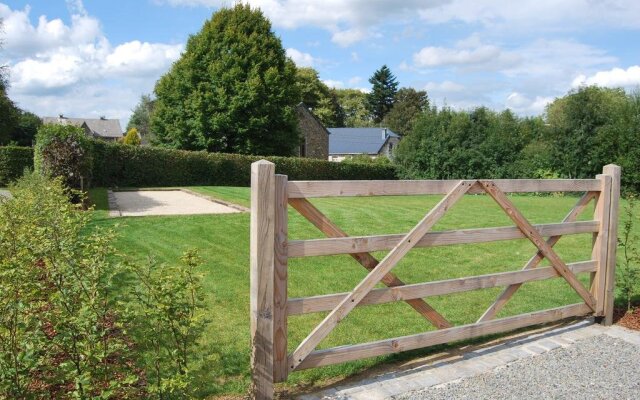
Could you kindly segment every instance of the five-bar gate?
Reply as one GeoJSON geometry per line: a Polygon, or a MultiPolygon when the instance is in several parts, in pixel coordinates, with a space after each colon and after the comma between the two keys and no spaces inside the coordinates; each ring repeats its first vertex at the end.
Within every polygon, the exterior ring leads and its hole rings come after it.
{"type": "Polygon", "coordinates": [[[606,325],[612,322],[620,178],[620,167],[608,164],[596,179],[371,181],[288,181],[287,176],[275,174],[275,165],[263,160],[251,164],[251,313],[253,398],[272,398],[273,383],[285,380],[289,372],[393,353],[502,332],[577,316],[592,315],[602,318],[606,325]],[[471,277],[414,284],[406,284],[391,271],[412,248],[519,239],[528,238],[538,249],[521,270],[471,277]],[[350,237],[311,203],[308,198],[341,196],[422,195],[439,194],[445,197],[406,234],[350,237]],[[413,335],[316,351],[317,345],[357,306],[383,303],[403,300],[438,329],[413,335]],[[351,292],[292,299],[287,296],[287,262],[290,257],[348,254],[370,272],[351,292]],[[582,303],[498,319],[493,319],[524,282],[555,278],[563,278],[582,299],[582,303]],[[439,219],[464,195],[481,193],[489,195],[513,222],[516,226],[429,232],[439,219]],[[427,297],[498,286],[506,287],[492,305],[481,315],[476,323],[455,327],[426,301],[427,297]],[[532,225],[505,194],[527,192],[585,192],[560,223],[532,225]],[[553,249],[562,235],[593,233],[592,259],[566,264],[553,249]],[[329,310],[325,319],[288,355],[287,349],[287,316],[329,310]],[[327,238],[308,240],[289,240],[287,229],[287,206],[292,207],[319,229],[327,238]],[[593,221],[577,221],[577,217],[592,201],[596,204],[593,221]],[[575,276],[580,273],[591,273],[590,285],[586,288],[575,276]],[[370,252],[391,250],[379,261],[370,252]],[[552,266],[537,268],[545,257],[552,266]],[[381,282],[388,288],[374,288],[381,282]]]}

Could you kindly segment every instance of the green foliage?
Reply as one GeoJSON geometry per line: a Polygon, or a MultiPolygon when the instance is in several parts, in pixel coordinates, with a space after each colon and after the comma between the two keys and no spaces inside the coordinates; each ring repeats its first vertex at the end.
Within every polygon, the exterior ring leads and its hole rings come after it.
{"type": "Polygon", "coordinates": [[[497,113],[481,107],[469,112],[446,109],[428,111],[419,118],[413,131],[400,142],[395,157],[401,177],[437,179],[529,177],[545,165],[533,169],[536,153],[535,147],[528,147],[536,137],[541,137],[544,124],[540,121],[516,118],[510,111],[497,113]]]}
{"type": "Polygon", "coordinates": [[[24,169],[33,169],[33,149],[28,147],[21,147],[10,146],[6,147],[0,147],[0,186],[4,186],[23,175],[24,169]]]}
{"type": "Polygon", "coordinates": [[[113,233],[105,231],[84,232],[91,216],[69,202],[69,193],[60,179],[50,180],[34,173],[29,173],[10,189],[15,198],[0,200],[0,294],[0,362],[0,398],[140,398],[140,388],[135,384],[140,378],[132,362],[131,349],[122,323],[127,310],[110,296],[114,278],[122,269],[111,261],[113,233]]]}
{"type": "MultiPolygon", "coordinates": [[[[133,293],[139,307],[135,324],[143,329],[134,329],[134,339],[146,355],[145,359],[148,383],[147,391],[160,399],[190,397],[194,391],[193,377],[195,371],[190,362],[194,357],[193,353],[198,347],[197,341],[201,336],[205,325],[201,282],[202,276],[197,270],[202,261],[196,250],[189,250],[181,257],[184,265],[172,266],[160,265],[152,260],[141,266],[135,264],[132,268],[138,284],[133,293]]],[[[197,358],[204,358],[201,351],[197,358]]]]}
{"type": "Polygon", "coordinates": [[[627,311],[631,310],[633,299],[640,289],[640,239],[634,229],[634,227],[638,220],[638,216],[636,213],[636,198],[630,195],[627,200],[627,204],[625,208],[625,219],[622,228],[621,236],[618,239],[619,245],[622,249],[622,261],[619,265],[617,271],[617,284],[627,307],[627,311]]]}
{"type": "MultiPolygon", "coordinates": [[[[248,186],[250,181],[250,164],[262,157],[219,153],[197,152],[149,147],[131,146],[100,141],[94,141],[93,146],[93,166],[92,181],[94,186],[121,187],[142,187],[195,185],[248,186]]],[[[331,180],[354,179],[395,179],[395,168],[391,166],[338,163],[304,158],[286,157],[263,157],[276,164],[277,173],[288,175],[290,180],[331,180]]]]}
{"type": "Polygon", "coordinates": [[[197,270],[201,262],[196,251],[185,252],[182,266],[168,266],[152,262],[142,266],[133,262],[123,263],[113,247],[116,239],[113,231],[90,226],[92,215],[69,202],[70,192],[60,178],[50,179],[36,173],[29,173],[10,188],[13,199],[0,199],[0,331],[0,399],[19,398],[94,399],[191,398],[194,387],[191,383],[198,370],[196,361],[206,360],[211,351],[200,347],[201,334],[207,323],[202,317],[201,277],[197,270]]]}
{"type": "Polygon", "coordinates": [[[360,155],[350,156],[345,158],[342,162],[343,163],[369,164],[384,165],[389,165],[392,163],[388,157],[382,156],[376,157],[372,157],[366,154],[358,154],[360,155]]]}
{"type": "Polygon", "coordinates": [[[138,146],[141,144],[141,140],[137,129],[135,128],[130,128],[127,133],[122,139],[122,143],[126,145],[138,146]]]}
{"type": "Polygon", "coordinates": [[[0,76],[0,144],[6,144],[10,141],[13,132],[18,125],[20,118],[20,111],[8,96],[6,90],[7,86],[4,77],[0,76]]]}
{"type": "Polygon", "coordinates": [[[367,106],[367,94],[357,89],[336,89],[335,92],[342,111],[344,114],[344,127],[367,127],[376,126],[372,119],[367,106]]]}
{"type": "Polygon", "coordinates": [[[308,67],[303,68],[298,68],[296,72],[296,86],[301,96],[301,100],[306,106],[310,108],[316,117],[327,127],[340,127],[344,126],[344,113],[341,109],[335,89],[331,89],[319,79],[318,73],[315,69],[308,67]]]}
{"type": "Polygon", "coordinates": [[[154,141],[154,136],[151,130],[151,118],[155,105],[155,100],[152,99],[150,95],[141,95],[140,101],[132,111],[134,111],[127,125],[127,132],[132,128],[136,128],[142,140],[142,142],[146,144],[154,141]]]}
{"type": "Polygon", "coordinates": [[[280,40],[272,31],[270,23],[259,10],[253,10],[247,5],[238,4],[232,8],[224,8],[217,12],[204,25],[200,32],[189,37],[184,54],[157,83],[155,88],[156,100],[152,121],[152,129],[160,145],[170,148],[216,152],[269,155],[291,155],[299,144],[296,117],[294,107],[300,97],[295,85],[295,65],[286,56],[280,40]]]}
{"type": "Polygon", "coordinates": [[[91,152],[91,141],[86,135],[82,128],[69,125],[45,124],[38,130],[34,152],[34,164],[36,171],[55,177],[62,177],[65,184],[70,188],[77,189],[90,186],[92,161],[91,152]]]}
{"type": "Polygon", "coordinates": [[[11,142],[19,146],[33,146],[36,134],[39,128],[42,124],[42,120],[36,115],[27,111],[19,110],[19,116],[17,125],[12,132],[10,139],[11,142]]]}
{"type": "Polygon", "coordinates": [[[384,119],[384,125],[388,126],[393,131],[403,136],[411,132],[418,117],[429,108],[429,101],[426,91],[417,91],[412,88],[400,88],[395,96],[393,107],[387,114],[384,119]]]}
{"type": "Polygon", "coordinates": [[[369,81],[372,85],[371,91],[367,96],[367,105],[370,112],[375,123],[381,122],[393,106],[398,84],[395,77],[387,66],[383,65],[380,69],[374,72],[369,81]]]}

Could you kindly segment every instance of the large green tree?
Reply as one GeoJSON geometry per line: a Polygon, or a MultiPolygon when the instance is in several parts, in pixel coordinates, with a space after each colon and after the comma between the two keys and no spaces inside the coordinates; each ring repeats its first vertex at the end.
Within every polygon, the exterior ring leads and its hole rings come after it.
{"type": "Polygon", "coordinates": [[[296,86],[300,92],[301,100],[326,127],[340,127],[344,126],[344,112],[341,107],[335,89],[331,89],[319,79],[318,71],[310,67],[297,68],[296,75],[296,86]]]}
{"type": "Polygon", "coordinates": [[[367,97],[368,103],[368,108],[372,116],[375,123],[381,122],[393,106],[395,97],[397,91],[398,83],[395,77],[387,66],[383,65],[379,70],[375,71],[369,80],[373,87],[367,97]]]}
{"type": "MultiPolygon", "coordinates": [[[[5,144],[10,140],[12,132],[18,124],[19,114],[19,110],[7,95],[8,83],[8,68],[4,65],[0,65],[0,144],[5,144]]],[[[0,18],[0,33],[2,33],[3,22],[0,18]]],[[[2,39],[0,36],[0,51],[2,48],[2,39]]]]}
{"type": "Polygon", "coordinates": [[[13,129],[10,136],[10,142],[20,146],[33,146],[37,132],[42,123],[41,118],[31,112],[20,110],[18,112],[17,124],[13,129]]]}
{"type": "Polygon", "coordinates": [[[357,89],[336,89],[335,92],[342,111],[344,114],[344,126],[349,127],[367,127],[374,126],[374,124],[367,106],[367,94],[357,89]]]}
{"type": "Polygon", "coordinates": [[[150,95],[142,95],[139,102],[133,110],[133,113],[126,127],[127,131],[133,128],[136,129],[141,138],[142,142],[146,144],[153,141],[154,139],[151,128],[151,116],[153,112],[155,104],[155,100],[152,99],[150,95]]]}
{"type": "Polygon", "coordinates": [[[210,20],[206,21],[200,32],[190,37],[184,53],[167,74],[158,81],[155,88],[156,102],[152,120],[152,128],[159,144],[174,148],[267,155],[290,155],[299,144],[296,115],[294,109],[300,98],[295,85],[295,65],[286,55],[280,40],[272,31],[270,23],[259,10],[252,9],[247,5],[239,4],[232,8],[225,8],[215,13],[210,20]]]}
{"type": "Polygon", "coordinates": [[[384,124],[397,134],[404,135],[409,134],[413,129],[415,122],[420,115],[429,108],[429,103],[428,97],[426,91],[417,91],[412,88],[400,88],[395,96],[393,107],[387,114],[384,119],[384,124]]]}

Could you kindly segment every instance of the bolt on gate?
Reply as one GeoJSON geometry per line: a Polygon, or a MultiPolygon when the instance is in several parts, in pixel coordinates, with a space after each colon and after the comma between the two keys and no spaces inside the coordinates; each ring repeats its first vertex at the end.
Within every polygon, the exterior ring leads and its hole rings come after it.
{"type": "Polygon", "coordinates": [[[620,183],[620,167],[608,164],[595,179],[558,179],[375,181],[289,181],[285,175],[275,175],[275,164],[262,160],[251,165],[251,221],[250,236],[251,274],[250,297],[252,348],[253,398],[272,398],[274,382],[286,381],[289,372],[483,336],[572,317],[592,315],[598,317],[607,325],[612,324],[620,183]],[[521,270],[455,279],[405,285],[392,271],[395,265],[413,248],[509,240],[528,238],[538,249],[521,270]],[[350,237],[311,203],[308,198],[344,196],[427,195],[445,195],[407,234],[350,237]],[[396,338],[319,350],[314,349],[356,306],[386,303],[403,300],[438,330],[396,338]],[[351,292],[291,299],[287,295],[287,258],[336,254],[348,254],[370,272],[351,292]],[[493,319],[524,282],[562,277],[582,299],[581,303],[498,319],[493,319]],[[464,194],[482,194],[490,195],[516,226],[429,232],[436,223],[464,194]],[[475,323],[455,327],[424,299],[429,297],[505,285],[504,290],[475,323]],[[560,223],[532,225],[505,194],[528,192],[585,192],[560,223]],[[593,233],[592,259],[566,264],[553,249],[562,235],[593,233]],[[289,316],[330,310],[326,317],[291,354],[287,353],[287,320],[289,316]],[[293,207],[323,233],[327,238],[308,240],[288,240],[287,206],[293,207]],[[593,201],[595,205],[593,221],[577,221],[577,217],[593,201]],[[591,273],[590,288],[585,287],[575,276],[580,273],[591,273]],[[375,259],[370,252],[391,250],[382,260],[375,259]],[[552,266],[536,268],[546,258],[552,266]],[[381,282],[389,288],[374,288],[381,282]]]}

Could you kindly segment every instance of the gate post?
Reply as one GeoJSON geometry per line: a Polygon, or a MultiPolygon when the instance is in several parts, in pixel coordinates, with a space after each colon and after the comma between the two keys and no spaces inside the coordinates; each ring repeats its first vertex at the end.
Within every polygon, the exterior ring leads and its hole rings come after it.
{"type": "Polygon", "coordinates": [[[250,284],[251,358],[252,379],[251,398],[259,400],[273,398],[274,376],[274,322],[273,315],[274,311],[275,237],[275,165],[265,160],[261,160],[251,164],[251,205],[250,228],[250,284]]]}
{"type": "Polygon", "coordinates": [[[620,193],[620,189],[621,167],[613,164],[609,164],[603,167],[603,174],[611,176],[611,197],[609,213],[609,230],[606,268],[605,277],[604,306],[604,325],[608,326],[613,323],[613,310],[615,294],[614,290],[615,284],[616,255],[618,231],[618,213],[620,193]]]}

